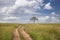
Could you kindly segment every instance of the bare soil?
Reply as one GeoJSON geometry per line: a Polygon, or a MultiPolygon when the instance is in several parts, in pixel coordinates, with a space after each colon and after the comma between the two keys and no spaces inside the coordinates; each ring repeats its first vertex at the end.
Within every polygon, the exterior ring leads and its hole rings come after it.
{"type": "Polygon", "coordinates": [[[13,33],[13,40],[21,40],[20,37],[18,30],[18,28],[16,28],[13,33]]]}
{"type": "Polygon", "coordinates": [[[22,25],[19,29],[20,32],[23,36],[25,40],[32,40],[32,39],[27,32],[24,31],[24,27],[22,25]]]}
{"type": "Polygon", "coordinates": [[[13,40],[21,40],[19,33],[20,32],[23,36],[25,40],[32,40],[32,39],[29,35],[29,34],[24,31],[24,27],[22,26],[17,28],[16,28],[13,33],[13,40]],[[18,31],[19,31],[19,32],[18,33],[18,31]]]}

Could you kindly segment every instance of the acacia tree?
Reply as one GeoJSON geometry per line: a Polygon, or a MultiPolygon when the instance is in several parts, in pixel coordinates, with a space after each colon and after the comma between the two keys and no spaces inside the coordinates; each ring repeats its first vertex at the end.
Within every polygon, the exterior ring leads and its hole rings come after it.
{"type": "Polygon", "coordinates": [[[29,20],[33,21],[33,23],[36,23],[34,22],[38,20],[38,18],[34,17],[33,17],[29,20]]]}

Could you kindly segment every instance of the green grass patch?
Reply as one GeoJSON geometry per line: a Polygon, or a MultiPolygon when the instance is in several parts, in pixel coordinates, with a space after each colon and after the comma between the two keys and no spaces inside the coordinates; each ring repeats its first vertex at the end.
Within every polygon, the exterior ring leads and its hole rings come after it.
{"type": "Polygon", "coordinates": [[[25,27],[25,31],[31,36],[33,40],[60,40],[60,24],[26,24],[24,25],[25,27]]]}
{"type": "Polygon", "coordinates": [[[17,24],[6,24],[8,23],[4,24],[6,23],[2,24],[0,22],[0,40],[12,40],[13,38],[13,32],[14,28],[15,28],[19,25],[17,24]]]}
{"type": "MultiPolygon", "coordinates": [[[[30,35],[33,40],[60,40],[60,24],[22,24],[23,25],[25,29],[24,30],[30,35]]],[[[20,24],[16,24],[6,23],[2,24],[4,23],[0,23],[0,40],[12,40],[13,38],[13,30],[16,28],[20,25],[22,25],[20,24]]],[[[21,39],[24,40],[23,36],[22,36],[20,32],[21,39]]]]}

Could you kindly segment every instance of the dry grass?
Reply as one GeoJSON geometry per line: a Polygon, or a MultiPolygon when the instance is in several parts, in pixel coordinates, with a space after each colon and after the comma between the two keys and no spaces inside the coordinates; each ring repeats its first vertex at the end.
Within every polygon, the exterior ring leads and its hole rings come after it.
{"type": "Polygon", "coordinates": [[[30,35],[33,39],[34,40],[60,40],[60,24],[26,24],[24,25],[25,27],[25,31],[30,34],[30,35]]]}
{"type": "MultiPolygon", "coordinates": [[[[24,26],[26,32],[29,34],[33,40],[60,40],[60,24],[22,24],[24,26]]],[[[0,24],[0,40],[12,40],[13,37],[13,34],[12,33],[13,33],[13,29],[19,26],[19,24],[0,24]]],[[[23,37],[21,37],[24,40],[23,37]]],[[[22,35],[21,35],[22,36],[22,35]]]]}

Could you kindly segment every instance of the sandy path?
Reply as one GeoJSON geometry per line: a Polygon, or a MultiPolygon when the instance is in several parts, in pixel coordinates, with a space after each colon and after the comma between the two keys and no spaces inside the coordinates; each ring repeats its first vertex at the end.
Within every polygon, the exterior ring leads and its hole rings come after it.
{"type": "Polygon", "coordinates": [[[20,27],[19,30],[20,32],[23,36],[25,40],[31,40],[33,39],[29,36],[30,35],[25,32],[23,27],[20,27]]]}
{"type": "Polygon", "coordinates": [[[18,33],[18,28],[16,28],[13,33],[13,40],[20,40],[19,31],[18,33]]]}

